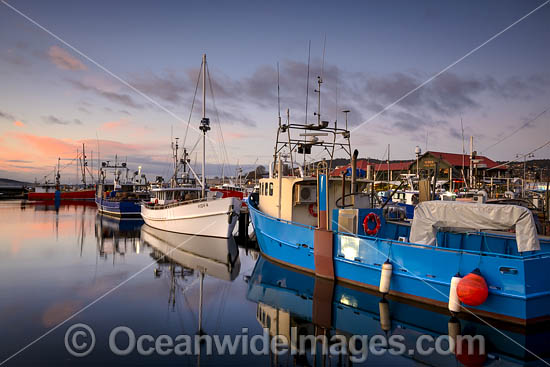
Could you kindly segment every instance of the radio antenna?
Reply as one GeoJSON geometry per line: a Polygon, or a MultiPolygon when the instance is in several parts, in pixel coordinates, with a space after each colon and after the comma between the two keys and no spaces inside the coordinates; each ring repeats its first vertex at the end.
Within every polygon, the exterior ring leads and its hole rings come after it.
{"type": "Polygon", "coordinates": [[[322,61],[321,74],[321,78],[325,77],[324,76],[324,67],[325,59],[326,41],[326,35],[325,33],[323,47],[322,61]]]}
{"type": "Polygon", "coordinates": [[[278,116],[279,128],[281,125],[281,119],[280,100],[280,77],[279,66],[279,62],[277,62],[277,91],[278,109],[278,116]]]}
{"type": "Polygon", "coordinates": [[[311,40],[309,40],[308,53],[307,75],[306,84],[306,94],[305,113],[305,124],[307,124],[308,114],[308,102],[309,86],[310,68],[310,64],[311,44],[311,40]]]}

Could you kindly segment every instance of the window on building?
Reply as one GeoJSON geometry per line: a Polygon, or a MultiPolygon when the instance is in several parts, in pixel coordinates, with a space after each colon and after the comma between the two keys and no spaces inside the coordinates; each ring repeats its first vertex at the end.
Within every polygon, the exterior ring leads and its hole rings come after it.
{"type": "Polygon", "coordinates": [[[269,186],[269,195],[272,196],[273,196],[273,183],[270,183],[269,186]]]}

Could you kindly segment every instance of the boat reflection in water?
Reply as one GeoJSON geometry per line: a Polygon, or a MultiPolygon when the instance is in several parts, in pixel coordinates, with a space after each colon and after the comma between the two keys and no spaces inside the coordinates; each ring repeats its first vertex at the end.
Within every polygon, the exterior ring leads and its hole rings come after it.
{"type": "MultiPolygon", "coordinates": [[[[541,361],[527,350],[548,361],[550,356],[547,346],[550,335],[547,327],[531,330],[508,324],[497,325],[497,329],[476,319],[457,319],[439,309],[420,304],[400,303],[392,297],[384,299],[377,293],[338,284],[275,264],[261,257],[256,264],[249,283],[247,298],[257,304],[257,319],[261,326],[269,329],[270,336],[283,335],[290,341],[287,347],[295,352],[294,363],[300,365],[315,365],[319,363],[321,343],[316,343],[317,357],[311,355],[309,347],[300,353],[298,342],[300,335],[326,335],[329,340],[335,335],[341,335],[349,342],[352,335],[384,336],[401,335],[406,351],[401,357],[390,356],[387,349],[382,361],[386,364],[413,364],[419,362],[434,366],[481,365],[491,366],[544,365],[541,361]],[[457,335],[483,336],[485,343],[485,353],[479,353],[479,348],[474,347],[474,354],[468,355],[448,347],[448,339],[458,340],[457,335]],[[434,339],[446,335],[441,348],[449,351],[445,356],[434,352],[427,355],[418,352],[417,342],[422,335],[429,335],[434,339]],[[291,333],[294,326],[297,330],[293,338],[291,333]]],[[[343,364],[342,357],[328,355],[329,363],[343,364]]],[[[369,351],[366,364],[377,357],[369,351]]],[[[349,358],[344,364],[352,364],[349,358]]],[[[429,341],[423,344],[429,348],[429,341]]]]}
{"type": "Polygon", "coordinates": [[[107,259],[111,254],[114,262],[117,255],[124,257],[128,253],[134,253],[139,254],[141,250],[140,237],[140,229],[144,222],[140,219],[119,219],[97,213],[95,223],[95,235],[97,243],[97,247],[100,258],[107,259]]]}
{"type": "Polygon", "coordinates": [[[164,274],[168,274],[171,284],[169,302],[173,307],[176,302],[176,294],[190,288],[196,281],[200,282],[198,328],[197,333],[203,334],[202,324],[203,286],[205,275],[231,282],[236,279],[240,271],[241,265],[238,248],[233,237],[225,238],[204,237],[163,231],[144,224],[141,229],[141,239],[143,243],[154,248],[150,255],[157,263],[154,276],[160,277],[164,274]]]}

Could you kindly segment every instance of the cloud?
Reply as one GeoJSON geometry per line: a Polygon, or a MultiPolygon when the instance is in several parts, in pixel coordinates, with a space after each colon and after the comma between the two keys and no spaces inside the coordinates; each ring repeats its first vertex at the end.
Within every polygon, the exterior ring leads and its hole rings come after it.
{"type": "Polygon", "coordinates": [[[15,159],[11,159],[9,160],[5,160],[6,162],[15,163],[32,163],[32,161],[26,160],[15,159]]]}
{"type": "Polygon", "coordinates": [[[57,68],[64,70],[87,70],[87,67],[79,60],[73,56],[65,50],[57,46],[51,46],[48,51],[48,55],[51,62],[56,65],[57,68]]]}
{"type": "Polygon", "coordinates": [[[0,118],[7,120],[15,120],[15,117],[12,115],[6,112],[0,111],[0,118]]]}
{"type": "Polygon", "coordinates": [[[107,99],[112,102],[124,105],[130,107],[139,109],[143,108],[143,105],[136,103],[130,95],[111,91],[108,91],[96,86],[79,81],[69,79],[68,82],[78,89],[84,91],[89,91],[107,99]]]}
{"type": "Polygon", "coordinates": [[[62,125],[66,125],[73,124],[80,125],[83,123],[78,119],[68,120],[62,119],[52,115],[48,115],[50,116],[44,116],[42,117],[43,121],[47,123],[47,124],[62,125]]]}
{"type": "Polygon", "coordinates": [[[173,103],[177,103],[181,101],[183,93],[186,92],[186,87],[190,85],[189,80],[172,72],[169,72],[164,75],[160,76],[150,72],[137,75],[133,75],[129,80],[129,84],[148,96],[152,96],[157,97],[165,101],[173,103]]]}
{"type": "Polygon", "coordinates": [[[13,125],[17,127],[23,127],[26,125],[21,121],[17,120],[13,122],[13,125]]]}
{"type": "Polygon", "coordinates": [[[121,120],[107,122],[103,123],[100,127],[101,130],[110,131],[118,130],[125,127],[129,125],[129,120],[127,119],[119,119],[121,120]]]}

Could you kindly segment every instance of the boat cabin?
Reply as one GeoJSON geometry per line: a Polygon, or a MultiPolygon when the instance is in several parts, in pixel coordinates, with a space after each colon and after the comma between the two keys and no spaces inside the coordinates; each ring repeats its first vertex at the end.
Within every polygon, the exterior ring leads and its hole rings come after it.
{"type": "Polygon", "coordinates": [[[34,191],[34,192],[39,193],[54,193],[56,190],[56,185],[54,184],[42,184],[44,185],[35,186],[34,191]]]}
{"type": "MultiPolygon", "coordinates": [[[[280,178],[276,177],[260,179],[259,188],[259,209],[267,215],[289,221],[312,226],[318,226],[318,216],[317,177],[310,177],[286,176],[280,178]]],[[[359,192],[365,192],[361,194],[346,197],[343,204],[341,198],[343,193],[349,193],[351,181],[348,178],[343,186],[341,178],[328,178],[329,182],[328,187],[328,196],[327,209],[329,224],[331,220],[331,214],[333,210],[342,206],[350,206],[352,201],[356,201],[354,205],[366,208],[372,207],[371,196],[366,192],[367,187],[373,182],[365,179],[358,179],[356,183],[359,192]]]]}
{"type": "Polygon", "coordinates": [[[96,185],[96,197],[101,197],[104,199],[109,199],[122,197],[127,198],[130,196],[137,198],[142,198],[146,197],[147,191],[147,184],[129,183],[120,184],[120,185],[100,183],[96,185]]]}
{"type": "Polygon", "coordinates": [[[183,187],[167,188],[159,188],[151,190],[151,194],[150,203],[155,204],[161,205],[165,205],[177,202],[185,201],[189,201],[199,199],[201,194],[201,187],[183,187]]]}

